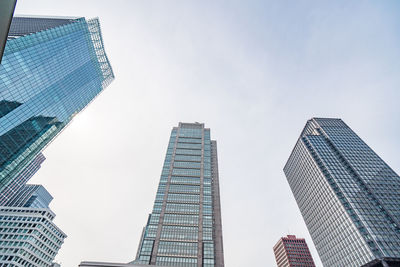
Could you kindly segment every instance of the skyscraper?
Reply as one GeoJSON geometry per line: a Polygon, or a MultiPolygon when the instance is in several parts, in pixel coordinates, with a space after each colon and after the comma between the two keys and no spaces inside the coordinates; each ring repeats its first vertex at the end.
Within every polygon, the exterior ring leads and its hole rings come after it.
{"type": "MultiPolygon", "coordinates": [[[[152,213],[150,215],[143,231],[135,261],[131,264],[138,265],[177,266],[194,267],[224,267],[219,186],[217,151],[216,141],[210,139],[210,129],[204,128],[204,124],[196,123],[179,123],[179,127],[174,127],[171,134],[152,213]]],[[[82,262],[80,266],[128,266],[123,264],[118,265],[90,262],[82,262]]]]}
{"type": "Polygon", "coordinates": [[[16,0],[4,0],[0,2],[0,62],[1,64],[2,57],[7,39],[8,33],[12,19],[16,4],[16,0]]]}
{"type": "Polygon", "coordinates": [[[41,185],[27,184],[22,187],[6,204],[5,206],[18,207],[44,208],[49,208],[49,205],[53,198],[47,190],[41,185]]]}
{"type": "Polygon", "coordinates": [[[313,118],[307,122],[284,168],[284,172],[324,266],[360,266],[376,259],[400,258],[400,177],[365,143],[340,119],[313,118]]]}
{"type": "Polygon", "coordinates": [[[25,185],[6,205],[0,207],[0,266],[45,266],[50,267],[66,236],[53,222],[55,215],[49,208],[52,197],[42,185],[25,185]]]}
{"type": "Polygon", "coordinates": [[[104,50],[98,19],[85,20],[85,18],[68,17],[13,17],[2,62],[0,66],[0,192],[22,174],[35,159],[43,149],[72,119],[79,112],[93,100],[114,78],[112,70],[104,50]]]}
{"type": "Polygon", "coordinates": [[[5,205],[27,182],[36,172],[40,169],[41,165],[45,159],[44,155],[40,152],[33,161],[28,164],[18,175],[5,186],[0,190],[0,206],[5,205]]]}
{"type": "Polygon", "coordinates": [[[298,238],[294,235],[289,235],[286,237],[282,237],[273,248],[277,264],[278,267],[315,267],[315,265],[310,252],[304,238],[298,238]]]}

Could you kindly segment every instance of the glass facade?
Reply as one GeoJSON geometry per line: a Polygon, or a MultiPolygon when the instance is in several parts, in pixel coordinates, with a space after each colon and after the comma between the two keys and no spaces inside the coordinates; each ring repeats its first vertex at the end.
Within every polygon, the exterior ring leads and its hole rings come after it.
{"type": "Polygon", "coordinates": [[[44,155],[40,152],[33,161],[26,167],[12,180],[5,186],[4,186],[0,192],[0,206],[6,205],[6,204],[20,189],[24,187],[24,186],[31,177],[40,169],[41,165],[45,159],[44,155]]]}
{"type": "Polygon", "coordinates": [[[49,205],[53,198],[47,190],[41,185],[34,185],[30,184],[28,185],[24,185],[4,206],[19,207],[44,208],[49,208],[49,205]]]}
{"type": "Polygon", "coordinates": [[[204,128],[204,124],[194,123],[180,123],[178,127],[173,128],[170,138],[153,209],[143,233],[136,260],[132,263],[139,264],[147,264],[163,266],[210,267],[216,266],[220,267],[224,266],[222,244],[222,237],[217,159],[216,142],[210,139],[210,129],[204,128]]]}
{"type": "Polygon", "coordinates": [[[308,121],[297,142],[284,168],[285,174],[324,266],[360,266],[376,258],[389,257],[400,258],[400,177],[365,143],[340,119],[314,118],[308,121]]]}
{"type": "Polygon", "coordinates": [[[9,36],[0,68],[0,192],[9,185],[31,164],[47,144],[70,122],[72,118],[94,99],[114,78],[112,70],[104,50],[98,19],[85,20],[85,18],[15,17],[12,22],[9,36]]]}

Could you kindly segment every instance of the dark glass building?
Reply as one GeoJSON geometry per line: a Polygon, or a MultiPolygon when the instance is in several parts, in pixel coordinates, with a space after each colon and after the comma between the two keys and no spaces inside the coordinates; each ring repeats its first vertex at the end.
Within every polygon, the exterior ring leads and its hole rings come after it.
{"type": "Polygon", "coordinates": [[[35,160],[39,154],[72,119],[77,114],[95,98],[114,78],[112,70],[104,50],[98,19],[85,20],[85,18],[71,17],[13,17],[2,62],[0,66],[0,192],[11,185],[35,160]]]}
{"type": "Polygon", "coordinates": [[[317,250],[324,266],[360,266],[380,258],[400,258],[400,177],[355,133],[340,119],[313,118],[307,122],[284,168],[285,174],[317,250]]]}
{"type": "Polygon", "coordinates": [[[129,264],[123,264],[92,262],[82,262],[80,266],[129,266],[134,265],[145,266],[149,265],[166,266],[207,267],[224,267],[219,186],[217,151],[216,141],[211,140],[210,129],[204,128],[204,124],[196,123],[180,123],[178,127],[173,128],[170,138],[153,209],[144,228],[135,261],[129,264]]]}
{"type": "Polygon", "coordinates": [[[7,42],[8,33],[17,1],[15,0],[3,0],[1,1],[0,2],[0,63],[1,65],[2,56],[5,48],[6,40],[7,42]]]}

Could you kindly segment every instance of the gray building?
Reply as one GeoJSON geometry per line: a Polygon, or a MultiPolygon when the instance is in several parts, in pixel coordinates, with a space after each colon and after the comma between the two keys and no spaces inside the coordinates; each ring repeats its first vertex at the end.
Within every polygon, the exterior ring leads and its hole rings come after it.
{"type": "Polygon", "coordinates": [[[56,226],[53,221],[55,214],[50,210],[49,205],[53,198],[43,186],[39,185],[26,185],[4,206],[0,206],[0,266],[46,266],[50,267],[54,265],[53,261],[65,239],[68,236],[56,226]]]}
{"type": "Polygon", "coordinates": [[[361,266],[377,259],[388,258],[400,258],[400,177],[362,140],[340,119],[313,118],[308,121],[299,138],[284,168],[284,172],[314,243],[324,266],[361,266]]]}
{"type": "Polygon", "coordinates": [[[17,267],[28,266],[37,266],[52,267],[52,263],[66,236],[53,222],[55,215],[50,209],[17,207],[8,207],[2,206],[0,209],[0,266],[13,266],[17,267]]]}
{"type": "Polygon", "coordinates": [[[119,266],[142,265],[201,267],[224,267],[219,186],[217,151],[216,141],[210,139],[210,129],[204,127],[204,124],[196,123],[179,123],[179,127],[174,127],[172,130],[157,192],[153,209],[144,228],[135,260],[129,264],[89,262],[82,262],[80,266],[119,266]]]}
{"type": "Polygon", "coordinates": [[[0,1],[0,65],[1,63],[2,57],[6,43],[7,39],[8,33],[12,19],[16,4],[16,0],[2,0],[4,1],[0,1]]]}

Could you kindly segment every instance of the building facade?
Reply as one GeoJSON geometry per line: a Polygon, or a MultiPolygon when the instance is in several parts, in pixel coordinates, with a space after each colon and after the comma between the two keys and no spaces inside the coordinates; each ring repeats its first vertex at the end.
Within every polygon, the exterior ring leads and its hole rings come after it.
{"type": "Polygon", "coordinates": [[[53,198],[47,190],[41,185],[27,184],[22,187],[4,206],[19,207],[44,208],[49,208],[49,205],[53,198]]]}
{"type": "Polygon", "coordinates": [[[12,19],[16,4],[16,0],[5,0],[0,2],[0,65],[1,63],[2,57],[7,39],[8,33],[12,19]]]}
{"type": "Polygon", "coordinates": [[[5,205],[0,207],[0,266],[43,266],[50,267],[54,265],[53,261],[67,236],[53,222],[55,215],[49,208],[49,204],[53,198],[45,188],[41,185],[24,185],[5,205]]]}
{"type": "Polygon", "coordinates": [[[0,193],[7,187],[11,187],[27,168],[34,163],[40,153],[71,120],[78,113],[94,99],[114,78],[112,70],[104,50],[98,19],[85,20],[85,18],[27,17],[13,17],[0,69],[0,193]]]}
{"type": "Polygon", "coordinates": [[[210,129],[204,128],[204,124],[194,123],[180,123],[178,127],[173,128],[171,134],[152,213],[150,215],[142,236],[135,263],[156,265],[198,267],[224,266],[223,256],[222,239],[217,153],[216,141],[210,140],[210,129]]]}
{"type": "Polygon", "coordinates": [[[400,177],[360,138],[341,119],[313,118],[307,122],[284,168],[284,172],[314,243],[324,266],[360,266],[379,258],[400,258],[400,177]]]}
{"type": "Polygon", "coordinates": [[[289,235],[286,237],[282,237],[273,248],[277,265],[279,267],[315,267],[315,265],[312,257],[306,242],[304,238],[298,238],[294,235],[289,235]]]}
{"type": "Polygon", "coordinates": [[[196,123],[179,123],[179,126],[172,129],[153,209],[144,228],[135,260],[129,264],[89,262],[82,262],[80,266],[129,266],[134,265],[145,266],[149,265],[166,266],[207,267],[224,267],[219,186],[217,151],[216,141],[211,140],[210,129],[204,127],[204,124],[196,123]]]}
{"type": "Polygon", "coordinates": [[[44,155],[41,153],[39,153],[32,162],[31,162],[13,179],[1,189],[0,194],[0,206],[6,205],[7,202],[17,193],[40,168],[45,159],[44,155]]]}
{"type": "Polygon", "coordinates": [[[0,209],[0,266],[11,266],[15,267],[30,266],[39,266],[52,267],[54,259],[66,236],[53,222],[55,215],[51,210],[47,208],[15,207],[8,207],[2,206],[0,209]]]}

